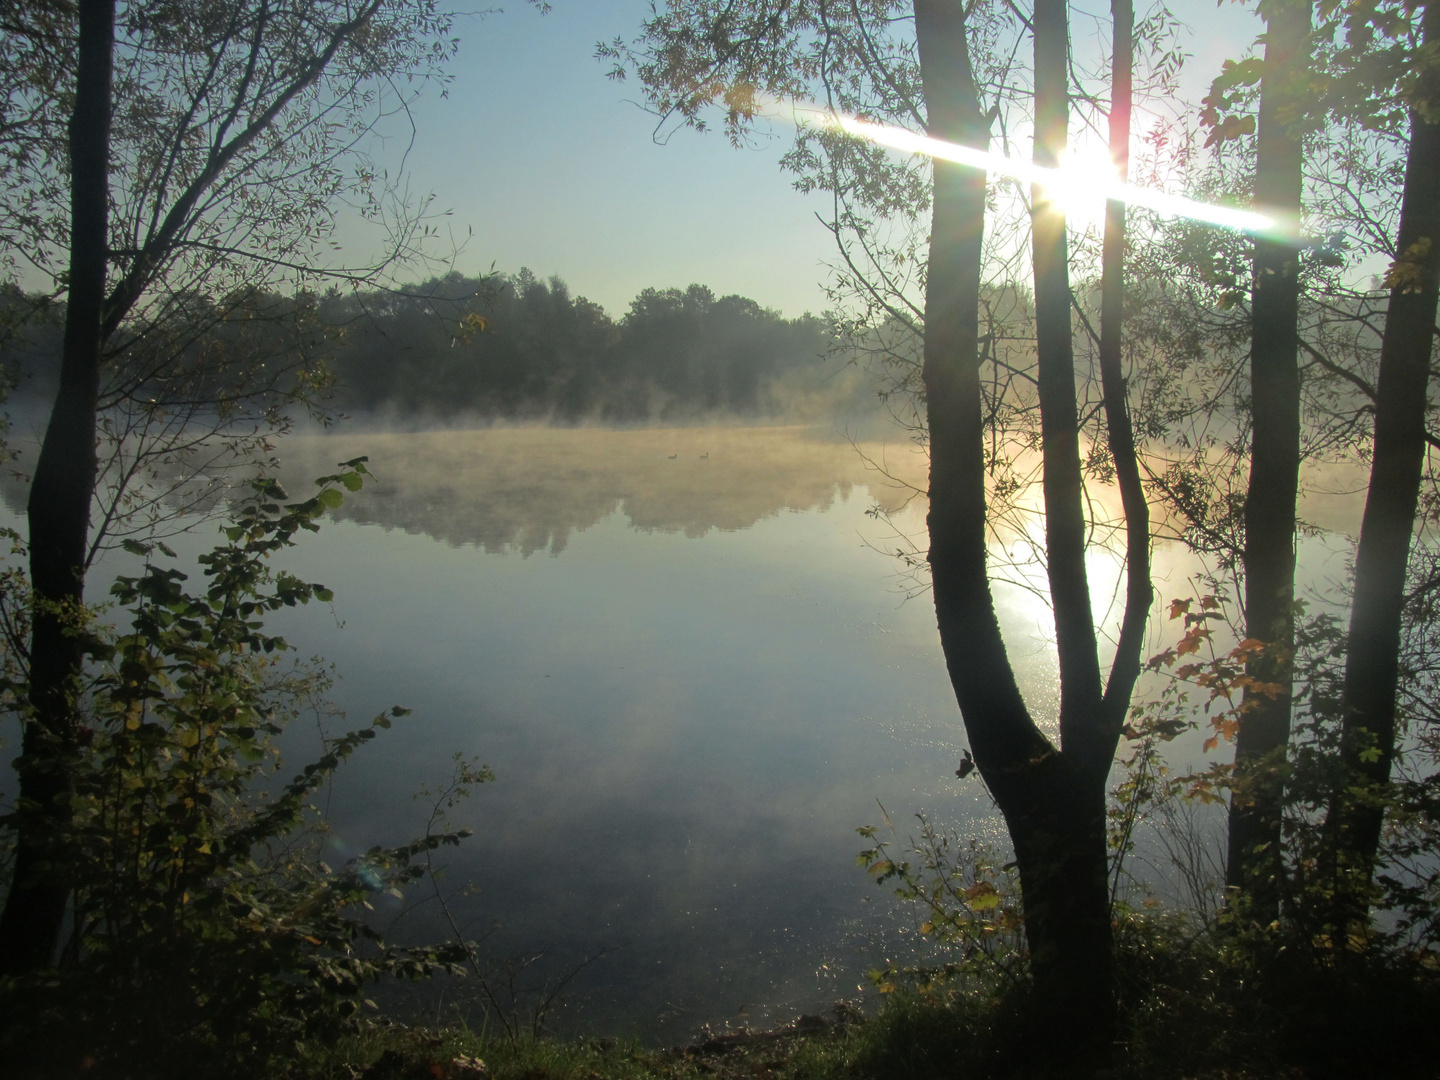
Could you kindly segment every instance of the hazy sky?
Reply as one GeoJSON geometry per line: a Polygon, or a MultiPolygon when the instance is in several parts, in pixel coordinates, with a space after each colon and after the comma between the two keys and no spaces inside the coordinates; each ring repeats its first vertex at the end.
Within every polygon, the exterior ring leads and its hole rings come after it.
{"type": "Polygon", "coordinates": [[[779,139],[759,150],[734,150],[719,133],[678,132],[665,147],[652,141],[655,119],[627,100],[638,96],[638,87],[606,79],[606,67],[592,58],[597,40],[635,34],[649,8],[647,0],[556,0],[545,17],[521,0],[505,0],[505,11],[458,23],[461,49],[448,99],[426,99],[415,112],[419,132],[410,163],[415,185],[436,192],[437,204],[453,209],[456,229],[475,229],[458,268],[471,273],[491,266],[510,272],[526,265],[542,277],[555,273],[618,317],[641,288],[706,283],[719,294],[737,292],[793,315],[826,307],[821,288],[831,241],[814,216],[827,202],[795,192],[777,163],[787,144],[779,139]]]}
{"type": "MultiPolygon", "coordinates": [[[[634,36],[650,7],[648,0],[556,0],[544,17],[522,0],[505,0],[505,11],[459,21],[460,52],[448,98],[431,95],[414,110],[419,134],[409,162],[415,188],[435,192],[438,206],[453,210],[452,227],[459,235],[475,230],[457,266],[470,274],[492,266],[510,273],[525,265],[541,276],[555,274],[618,317],[640,289],[702,282],[720,294],[738,292],[791,315],[824,309],[825,263],[832,258],[832,240],[814,216],[829,205],[823,197],[799,195],[777,164],[789,141],[782,137],[754,150],[734,150],[719,132],[677,131],[665,146],[652,141],[655,119],[633,104],[639,87],[610,81],[593,55],[597,40],[634,36]]],[[[1255,38],[1252,21],[1233,4],[1183,0],[1171,10],[1205,30],[1189,40],[1191,88],[1207,84],[1224,58],[1238,55],[1255,38]]],[[[1093,36],[1078,9],[1109,10],[1106,0],[1076,4],[1076,36],[1093,36]]]]}

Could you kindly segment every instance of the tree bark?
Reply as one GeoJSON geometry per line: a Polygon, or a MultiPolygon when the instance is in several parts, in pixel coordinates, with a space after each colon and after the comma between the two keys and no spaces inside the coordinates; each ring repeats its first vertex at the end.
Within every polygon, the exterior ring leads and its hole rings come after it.
{"type": "Polygon", "coordinates": [[[78,61],[75,105],[69,125],[71,188],[69,286],[59,389],[35,470],[28,507],[31,580],[34,602],[30,665],[30,714],[26,719],[19,767],[21,811],[14,879],[0,921],[0,974],[12,974],[47,966],[53,958],[65,911],[66,886],[50,869],[52,827],[68,819],[69,777],[65,759],[76,751],[76,693],[83,660],[83,642],[76,632],[81,608],[91,499],[96,479],[96,412],[101,358],[108,242],[109,157],[115,0],[83,0],[79,5],[78,61]]]}
{"type": "MultiPolygon", "coordinates": [[[[1336,842],[1336,928],[1362,929],[1366,923],[1396,741],[1396,699],[1407,562],[1414,526],[1426,444],[1425,413],[1440,283],[1440,123],[1430,122],[1418,110],[1412,112],[1397,245],[1400,268],[1389,297],[1376,392],[1373,460],[1355,565],[1355,579],[1342,698],[1341,756],[1348,788],[1333,809],[1327,834],[1336,842]]],[[[1422,23],[1425,44],[1440,41],[1440,6],[1427,4],[1422,23]]]]}
{"type": "Polygon", "coordinates": [[[1293,238],[1299,220],[1302,184],[1302,143],[1291,117],[1303,103],[1301,82],[1309,63],[1310,4],[1304,0],[1281,0],[1269,8],[1261,94],[1255,192],[1258,205],[1282,222],[1286,236],[1257,238],[1253,259],[1251,374],[1252,441],[1250,474],[1246,498],[1244,554],[1246,636],[1265,643],[1267,650],[1248,665],[1248,674],[1270,689],[1246,689],[1243,716],[1236,744],[1237,786],[1231,798],[1226,885],[1248,895],[1250,917],[1265,925],[1279,916],[1283,861],[1281,830],[1285,758],[1292,716],[1296,510],[1300,456],[1300,390],[1298,364],[1299,249],[1293,238]]]}

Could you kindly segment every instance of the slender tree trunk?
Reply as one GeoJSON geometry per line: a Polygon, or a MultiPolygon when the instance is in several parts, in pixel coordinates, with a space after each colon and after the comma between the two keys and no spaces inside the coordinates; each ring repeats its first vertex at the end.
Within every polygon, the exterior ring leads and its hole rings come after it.
{"type": "MultiPolygon", "coordinates": [[[[1034,265],[1038,384],[1041,419],[1048,580],[1055,614],[1060,682],[1060,731],[1065,750],[1080,750],[1078,743],[1088,735],[1103,696],[1085,556],[1086,532],[1075,380],[1066,222],[1064,212],[1040,184],[1032,189],[1032,249],[1034,265]]],[[[1035,165],[1057,167],[1068,140],[1068,18],[1065,0],[1036,0],[1033,17],[1035,61],[1035,165]]]]}
{"type": "MultiPolygon", "coordinates": [[[[1023,886],[1025,923],[1039,1007],[1036,1018],[1055,1039],[1054,1050],[1076,1061],[1094,1061],[1108,1053],[1115,1022],[1105,834],[1105,780],[1120,726],[1111,738],[1097,730],[1107,727],[1083,566],[1084,525],[1079,496],[1079,458],[1063,220],[1044,231],[1047,338],[1046,494],[1057,624],[1064,622],[1062,686],[1069,684],[1064,725],[1066,752],[1059,752],[1034,724],[1016,684],[998,624],[987,573],[984,438],[978,322],[986,187],[983,171],[936,161],[925,315],[924,375],[931,451],[929,557],[941,644],[977,765],[1007,821],[1023,886]]],[[[930,135],[966,145],[986,148],[989,138],[970,66],[963,6],[958,0],[915,0],[916,30],[930,135]]],[[[1064,2],[1044,11],[1044,49],[1053,50],[1060,34],[1059,93],[1064,94],[1064,2]]]]}
{"type": "MultiPolygon", "coordinates": [[[[1116,653],[1105,694],[1106,734],[1110,746],[1100,745],[1107,770],[1141,665],[1141,654],[1153,593],[1151,582],[1149,512],[1139,468],[1122,364],[1122,331],[1126,293],[1124,263],[1126,240],[1126,204],[1112,199],[1107,203],[1102,255],[1100,367],[1109,441],[1126,524],[1127,593],[1116,653]]],[[[1108,145],[1118,176],[1123,180],[1127,178],[1131,127],[1133,44],[1133,0],[1112,0],[1112,87],[1108,145]]]]}
{"type": "MultiPolygon", "coordinates": [[[[1291,726],[1296,514],[1300,453],[1300,391],[1298,367],[1298,248],[1291,237],[1256,239],[1253,265],[1251,373],[1252,442],[1250,475],[1245,506],[1244,568],[1246,636],[1267,643],[1265,653],[1250,663],[1248,675],[1269,687],[1263,691],[1246,689],[1244,716],[1236,742],[1237,787],[1231,800],[1226,885],[1243,890],[1251,901],[1250,915],[1265,925],[1278,918],[1283,862],[1281,835],[1285,756],[1291,726]]],[[[1309,61],[1310,4],[1305,0],[1278,0],[1269,8],[1260,107],[1256,185],[1256,203],[1293,230],[1299,222],[1302,182],[1302,144],[1290,115],[1302,104],[1303,80],[1309,61]]]]}
{"type": "MultiPolygon", "coordinates": [[[[1371,474],[1355,564],[1355,580],[1342,699],[1341,757],[1347,774],[1347,792],[1331,811],[1331,834],[1337,845],[1337,928],[1364,929],[1396,742],[1396,697],[1407,562],[1413,533],[1426,443],[1425,418],[1429,370],[1434,345],[1437,301],[1440,297],[1440,125],[1413,111],[1397,243],[1401,271],[1390,293],[1381,350],[1371,474]]],[[[1427,4],[1423,18],[1424,43],[1440,42],[1440,5],[1427,4]]]]}
{"type": "Polygon", "coordinates": [[[96,412],[102,344],[108,233],[108,176],[115,0],[83,0],[79,5],[78,65],[75,104],[69,127],[71,170],[70,275],[60,385],[35,471],[28,505],[31,578],[35,599],[30,657],[31,711],[25,724],[20,772],[19,842],[13,883],[0,920],[0,973],[20,973],[52,962],[65,912],[66,887],[48,866],[55,854],[47,843],[52,826],[68,818],[69,772],[66,759],[76,751],[75,696],[83,659],[82,642],[75,632],[82,599],[90,504],[96,476],[96,412]]]}

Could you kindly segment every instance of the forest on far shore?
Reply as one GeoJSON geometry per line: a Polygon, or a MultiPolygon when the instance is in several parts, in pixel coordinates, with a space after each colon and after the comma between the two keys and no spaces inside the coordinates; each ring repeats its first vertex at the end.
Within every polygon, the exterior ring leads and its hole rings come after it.
{"type": "MultiPolygon", "coordinates": [[[[706,285],[643,290],[618,320],[584,297],[574,296],[559,275],[543,280],[525,268],[514,274],[467,277],[457,272],[401,288],[242,299],[191,298],[184,313],[173,313],[187,329],[165,335],[181,349],[238,348],[242,322],[245,349],[272,349],[277,362],[313,366],[321,361],[335,377],[328,404],[341,412],[376,414],[401,421],[496,420],[621,423],[683,421],[713,415],[764,417],[874,407],[873,388],[839,351],[827,322],[808,313],[793,320],[738,294],[718,297],[706,285]]],[[[56,390],[64,305],[11,288],[0,295],[0,360],[15,381],[11,401],[48,404],[56,390]]]]}

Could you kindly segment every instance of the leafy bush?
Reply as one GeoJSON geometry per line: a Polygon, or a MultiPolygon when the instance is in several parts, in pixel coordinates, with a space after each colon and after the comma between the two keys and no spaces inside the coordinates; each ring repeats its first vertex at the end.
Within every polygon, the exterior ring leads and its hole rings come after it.
{"type": "MultiPolygon", "coordinates": [[[[459,947],[393,948],[365,920],[368,894],[399,888],[423,875],[422,853],[460,840],[469,830],[427,835],[399,848],[376,849],[337,872],[316,858],[312,795],[348,756],[407,711],[395,707],[363,728],[326,740],[321,757],[268,794],[262,780],[282,767],[274,740],[294,716],[324,692],[328,680],[315,665],[285,663],[288,643],[262,628],[266,613],[332,596],[324,587],[275,569],[269,560],[361,484],[367,471],[363,457],[322,479],[313,498],[292,503],[273,480],[258,480],[218,547],[200,558],[205,587],[191,593],[184,573],[155,561],[175,554],[162,544],[127,546],[147,560],[140,575],[119,577],[110,591],[128,615],[129,629],[118,633],[88,617],[74,631],[86,635],[92,660],[80,698],[81,729],[69,812],[53,830],[51,872],[73,896],[68,935],[55,970],[0,986],[5,1022],[0,1054],[35,1075],[88,1075],[249,1074],[304,1039],[333,1036],[354,1021],[365,985],[385,975],[413,977],[456,968],[459,947]]],[[[4,620],[13,647],[24,642],[24,584],[14,572],[5,579],[4,620]]],[[[27,701],[22,652],[13,648],[5,698],[12,709],[27,701]]],[[[38,809],[20,805],[5,823],[38,809]]]]}
{"type": "Polygon", "coordinates": [[[904,854],[914,856],[917,863],[892,857],[890,841],[880,838],[876,826],[865,826],[856,831],[874,845],[858,854],[856,861],[882,885],[894,881],[893,894],[915,913],[915,955],[909,963],[886,962],[884,966],[868,974],[883,994],[904,988],[924,995],[955,980],[1013,987],[1022,982],[1028,970],[1018,880],[1013,863],[1003,864],[996,854],[978,841],[962,842],[957,834],[939,830],[922,815],[917,815],[921,838],[908,838],[904,854]]]}

